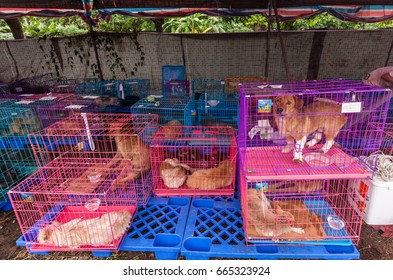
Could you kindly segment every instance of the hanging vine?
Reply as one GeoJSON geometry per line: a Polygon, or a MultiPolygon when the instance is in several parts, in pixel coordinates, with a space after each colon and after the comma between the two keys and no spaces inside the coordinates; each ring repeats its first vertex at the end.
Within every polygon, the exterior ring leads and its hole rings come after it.
{"type": "MultiPolygon", "coordinates": [[[[100,53],[105,55],[105,63],[109,70],[114,80],[118,79],[119,72],[127,79],[131,76],[135,76],[140,67],[143,67],[145,59],[145,54],[143,47],[137,39],[137,33],[133,33],[129,34],[130,41],[134,45],[129,47],[132,49],[135,47],[137,53],[136,62],[132,65],[130,65],[130,71],[127,70],[122,58],[115,48],[115,41],[110,37],[104,34],[99,34],[95,33],[83,38],[88,39],[84,41],[80,40],[81,37],[67,38],[63,39],[64,45],[64,50],[63,57],[59,58],[59,46],[57,50],[52,42],[49,46],[49,51],[46,43],[39,46],[40,50],[43,52],[44,62],[41,69],[50,68],[55,70],[57,76],[60,76],[60,70],[64,68],[61,62],[65,62],[73,71],[77,64],[86,65],[89,67],[94,77],[98,77],[101,75],[99,54],[95,57],[97,59],[91,60],[92,55],[91,50],[96,49],[100,53]],[[89,47],[86,48],[86,42],[89,47]]],[[[38,40],[39,41],[47,42],[47,38],[43,37],[38,40]]]]}

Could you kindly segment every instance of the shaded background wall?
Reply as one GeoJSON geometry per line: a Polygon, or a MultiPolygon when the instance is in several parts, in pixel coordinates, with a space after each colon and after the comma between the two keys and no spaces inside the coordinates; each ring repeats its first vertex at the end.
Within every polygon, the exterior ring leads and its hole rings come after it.
{"type": "MultiPolygon", "coordinates": [[[[136,36],[132,34],[98,34],[95,41],[104,79],[149,78],[154,89],[161,90],[161,65],[185,65],[188,79],[199,78],[207,78],[224,79],[228,76],[253,75],[264,75],[266,50],[266,32],[257,33],[191,34],[140,33],[136,36]]],[[[376,68],[393,64],[392,44],[393,40],[393,30],[376,30],[371,31],[309,31],[283,32],[284,40],[289,62],[290,78],[295,80],[303,79],[345,78],[360,79],[368,72],[376,68]]],[[[87,35],[77,37],[44,39],[32,39],[17,41],[0,41],[0,82],[6,82],[26,77],[47,73],[51,73],[70,78],[80,78],[98,76],[97,63],[92,37],[87,35]]],[[[277,33],[272,33],[270,45],[269,74],[269,81],[278,81],[286,79],[281,49],[277,33]]]]}

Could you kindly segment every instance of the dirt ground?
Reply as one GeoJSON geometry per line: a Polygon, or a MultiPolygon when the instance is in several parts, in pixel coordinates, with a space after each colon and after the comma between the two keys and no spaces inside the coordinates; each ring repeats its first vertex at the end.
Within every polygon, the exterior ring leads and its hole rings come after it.
{"type": "MultiPolygon", "coordinates": [[[[21,232],[13,211],[8,212],[0,212],[0,260],[29,260],[33,259],[56,260],[68,259],[69,260],[80,260],[97,259],[87,252],[55,252],[45,256],[35,255],[30,255],[24,247],[19,247],[15,245],[15,241],[21,236],[21,232]]],[[[384,237],[382,232],[364,223],[363,223],[360,242],[357,247],[361,260],[393,260],[393,237],[384,237]]],[[[120,252],[117,254],[112,254],[109,259],[136,260],[154,260],[155,256],[154,253],[146,252],[120,252]]]]}

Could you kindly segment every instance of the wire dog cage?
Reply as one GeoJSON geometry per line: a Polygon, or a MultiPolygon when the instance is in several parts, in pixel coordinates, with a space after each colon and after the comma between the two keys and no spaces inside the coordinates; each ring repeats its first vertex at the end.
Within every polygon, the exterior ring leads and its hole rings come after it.
{"type": "Polygon", "coordinates": [[[59,160],[55,160],[26,179],[9,191],[10,200],[26,243],[26,247],[29,252],[74,251],[117,251],[126,232],[131,222],[136,209],[135,201],[140,194],[136,194],[138,190],[126,185],[120,186],[116,183],[122,184],[121,179],[122,168],[109,168],[110,159],[97,159],[91,160],[85,159],[66,164],[59,160]]]}
{"type": "Polygon", "coordinates": [[[250,180],[242,170],[239,176],[239,183],[241,194],[242,212],[247,243],[251,245],[266,245],[274,243],[291,244],[347,246],[353,243],[358,244],[359,240],[367,193],[360,193],[361,180],[357,179],[323,180],[250,180]]]}
{"type": "Polygon", "coordinates": [[[191,127],[179,126],[161,126],[158,131],[154,136],[151,146],[151,159],[154,191],[157,196],[184,195],[190,195],[194,196],[205,195],[214,195],[233,196],[235,187],[237,147],[234,131],[231,127],[199,127],[195,126],[191,127]]]}
{"type": "Polygon", "coordinates": [[[341,80],[329,80],[325,81],[309,81],[268,85],[262,84],[243,84],[240,106],[239,135],[238,139],[241,162],[241,167],[250,176],[257,178],[274,179],[278,176],[282,179],[302,179],[302,176],[310,176],[315,179],[326,179],[328,175],[333,179],[365,178],[370,175],[369,168],[374,171],[376,166],[368,166],[361,158],[379,150],[381,144],[383,131],[379,126],[368,126],[369,122],[378,123],[383,128],[386,118],[387,109],[391,95],[391,91],[353,81],[341,80]]]}

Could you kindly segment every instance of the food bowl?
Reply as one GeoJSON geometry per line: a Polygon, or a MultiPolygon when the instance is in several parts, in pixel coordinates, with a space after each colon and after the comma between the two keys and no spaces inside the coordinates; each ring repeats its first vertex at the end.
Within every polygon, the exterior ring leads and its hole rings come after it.
{"type": "Polygon", "coordinates": [[[100,204],[100,199],[98,198],[93,198],[89,200],[84,204],[86,205],[84,205],[87,210],[93,212],[91,211],[95,211],[99,208],[100,204]]]}
{"type": "Polygon", "coordinates": [[[353,159],[345,154],[338,153],[331,156],[331,163],[333,163],[338,167],[341,169],[343,169],[349,167],[354,161],[353,159]]]}
{"type": "Polygon", "coordinates": [[[335,230],[340,230],[345,227],[345,222],[338,217],[333,215],[329,215],[328,217],[327,215],[327,220],[329,227],[335,230]]]}
{"type": "Polygon", "coordinates": [[[331,164],[331,160],[330,157],[322,153],[310,153],[303,155],[303,158],[307,163],[310,167],[315,168],[324,168],[330,165],[331,164]]]}
{"type": "Polygon", "coordinates": [[[89,179],[91,183],[95,184],[99,182],[101,177],[101,173],[95,172],[92,173],[88,175],[88,179],[89,179]]]}
{"type": "Polygon", "coordinates": [[[217,106],[220,102],[219,100],[208,100],[208,104],[213,107],[217,106]]]}

